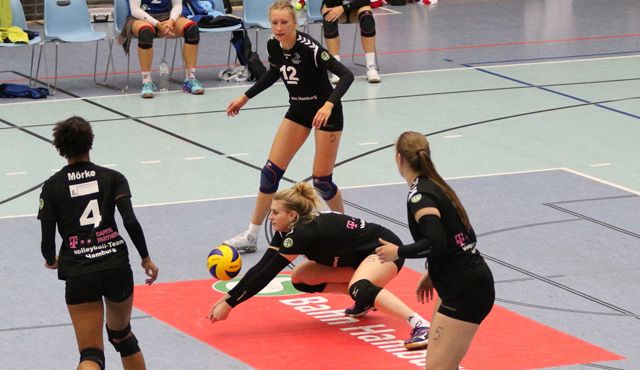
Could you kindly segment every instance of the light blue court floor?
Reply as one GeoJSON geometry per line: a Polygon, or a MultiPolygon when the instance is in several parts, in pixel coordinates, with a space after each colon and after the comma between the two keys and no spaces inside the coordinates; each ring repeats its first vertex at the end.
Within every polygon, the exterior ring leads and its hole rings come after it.
{"type": "MultiPolygon", "coordinates": [[[[479,248],[491,266],[496,280],[497,305],[621,356],[623,360],[555,365],[551,369],[640,369],[640,308],[637,251],[640,246],[640,158],[637,153],[640,134],[640,6],[636,1],[505,1],[485,2],[442,0],[435,8],[416,5],[375,9],[382,83],[373,85],[363,79],[364,70],[350,63],[352,26],[344,26],[343,59],[358,77],[343,100],[346,123],[333,179],[344,189],[346,212],[389,227],[409,242],[404,204],[407,189],[395,168],[393,142],[401,132],[412,129],[428,136],[435,164],[462,197],[479,237],[479,248]]],[[[209,278],[203,262],[211,247],[243,230],[249,220],[262,169],[275,132],[287,108],[286,91],[280,82],[248,103],[237,118],[225,117],[227,102],[244,92],[249,85],[220,83],[213,78],[226,59],[226,38],[223,43],[201,47],[206,95],[194,97],[174,90],[147,101],[139,98],[134,83],[130,95],[94,86],[89,74],[95,45],[61,45],[77,59],[65,54],[59,93],[44,101],[0,100],[0,245],[6,254],[0,268],[5,297],[0,304],[0,356],[3,369],[72,368],[78,359],[75,341],[63,298],[63,284],[41,266],[39,226],[35,216],[41,183],[65,164],[51,145],[52,124],[76,114],[90,121],[96,133],[92,161],[118,170],[129,178],[136,211],[146,233],[151,254],[161,269],[160,282],[175,282],[209,278]]],[[[138,309],[132,321],[150,369],[257,369],[200,341],[138,309]]],[[[310,178],[314,148],[310,139],[289,166],[280,187],[310,178]]],[[[0,49],[0,83],[11,81],[24,83],[24,66],[0,49]]],[[[135,250],[131,248],[135,280],[139,285],[143,280],[135,250]]],[[[115,351],[106,347],[108,368],[120,368],[115,351]]],[[[244,268],[250,268],[261,253],[244,256],[244,268]]],[[[409,261],[406,267],[421,273],[422,261],[409,261]]],[[[238,326],[249,318],[237,311],[238,326]]],[[[259,250],[266,248],[266,238],[261,236],[259,250]]],[[[262,47],[269,32],[260,33],[262,47]]]]}

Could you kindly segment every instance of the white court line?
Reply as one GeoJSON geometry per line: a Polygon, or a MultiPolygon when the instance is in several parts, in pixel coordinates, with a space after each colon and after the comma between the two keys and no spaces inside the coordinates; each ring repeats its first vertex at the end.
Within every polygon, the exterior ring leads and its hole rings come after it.
{"type": "Polygon", "coordinates": [[[12,172],[6,173],[6,176],[10,176],[23,175],[27,174],[27,172],[20,171],[22,172],[12,172]]]}
{"type": "Polygon", "coordinates": [[[148,161],[142,161],[139,163],[144,164],[158,164],[162,162],[159,160],[150,160],[148,161]]]}
{"type": "Polygon", "coordinates": [[[568,168],[563,168],[563,170],[571,173],[591,180],[600,183],[619,189],[636,195],[640,196],[640,191],[635,190],[604,180],[595,177],[590,175],[585,174],[581,172],[568,168]]]}
{"type": "Polygon", "coordinates": [[[380,143],[376,142],[364,142],[362,143],[357,144],[361,146],[376,145],[380,143]]]}
{"type": "Polygon", "coordinates": [[[594,164],[591,164],[590,167],[606,167],[611,166],[611,163],[598,163],[594,164]]]}
{"type": "Polygon", "coordinates": [[[117,167],[117,164],[102,164],[99,166],[106,167],[117,167]]]}
{"type": "MultiPolygon", "coordinates": [[[[460,67],[431,70],[423,70],[391,73],[381,74],[381,76],[396,76],[416,74],[420,74],[441,73],[454,71],[463,71],[479,69],[494,69],[512,67],[519,67],[549,64],[575,63],[580,62],[602,61],[618,59],[636,58],[640,58],[640,54],[627,56],[598,57],[582,59],[576,59],[557,61],[534,62],[528,63],[517,63],[500,65],[484,66],[460,67]]],[[[108,95],[98,96],[92,96],[84,97],[53,100],[18,102],[12,103],[0,104],[0,107],[28,104],[44,104],[60,102],[67,102],[76,100],[99,99],[114,98],[134,96],[139,98],[139,93],[133,93],[129,94],[108,95]]],[[[251,86],[251,84],[233,84],[235,85],[205,88],[206,91],[229,89],[246,88],[251,86]]],[[[174,90],[163,93],[163,95],[170,94],[182,94],[182,90],[174,90]]],[[[366,78],[366,76],[356,76],[361,79],[366,78]]],[[[118,116],[117,119],[121,119],[124,117],[118,116]]],[[[284,84],[281,82],[277,82],[276,84],[284,84]]]]}
{"type": "MultiPolygon", "coordinates": [[[[619,189],[640,196],[640,191],[633,190],[608,181],[602,180],[565,167],[560,167],[556,168],[539,169],[494,173],[475,175],[452,177],[444,178],[448,181],[451,180],[470,179],[486,177],[501,176],[556,171],[564,171],[619,189]]],[[[246,195],[211,198],[199,199],[195,200],[177,201],[155,203],[136,205],[133,208],[151,207],[155,206],[174,205],[209,202],[224,200],[232,200],[256,197],[256,193],[250,195],[246,195]]],[[[400,182],[394,182],[373,184],[359,185],[344,187],[340,189],[353,189],[400,185],[409,185],[402,181],[400,182]]],[[[8,219],[28,217],[35,217],[36,214],[0,216],[0,219],[8,219]]]]}
{"type": "Polygon", "coordinates": [[[198,156],[200,157],[186,157],[183,159],[190,161],[195,160],[199,160],[207,158],[203,156],[198,156]]]}
{"type": "Polygon", "coordinates": [[[446,135],[444,136],[443,137],[443,138],[448,139],[459,138],[464,136],[462,135],[446,135]]]}
{"type": "Polygon", "coordinates": [[[384,6],[376,8],[379,10],[383,10],[387,13],[384,13],[374,12],[374,15],[377,16],[394,15],[399,14],[403,14],[402,12],[391,9],[384,6]]]}
{"type": "Polygon", "coordinates": [[[514,67],[535,66],[539,65],[550,64],[576,63],[598,61],[602,61],[618,59],[635,58],[640,58],[640,55],[634,55],[630,56],[620,56],[610,57],[579,59],[556,61],[535,62],[527,63],[516,63],[499,65],[487,66],[457,67],[444,69],[411,71],[380,74],[386,76],[407,75],[426,73],[424,74],[457,71],[464,71],[482,69],[494,69],[514,67]]]}
{"type": "Polygon", "coordinates": [[[247,156],[251,153],[237,153],[233,154],[228,154],[222,155],[225,157],[236,157],[243,156],[247,156]]]}

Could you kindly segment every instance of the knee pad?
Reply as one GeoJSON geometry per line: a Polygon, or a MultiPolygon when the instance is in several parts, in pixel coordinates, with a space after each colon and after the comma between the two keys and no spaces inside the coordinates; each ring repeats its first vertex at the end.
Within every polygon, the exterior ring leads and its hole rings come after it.
{"type": "Polygon", "coordinates": [[[336,21],[330,22],[323,19],[323,27],[324,37],[327,39],[333,39],[338,37],[339,35],[338,24],[336,21]]]}
{"type": "Polygon", "coordinates": [[[184,39],[186,44],[196,45],[200,42],[199,29],[196,22],[190,21],[183,28],[183,33],[184,39]]]}
{"type": "Polygon", "coordinates": [[[80,352],[80,362],[87,361],[92,361],[98,364],[102,370],[106,369],[105,368],[105,358],[104,353],[102,350],[95,348],[86,348],[80,352]]]}
{"type": "Polygon", "coordinates": [[[144,26],[139,30],[138,39],[138,48],[143,49],[151,49],[153,46],[153,40],[155,36],[155,30],[150,26],[144,26]]]}
{"type": "Polygon", "coordinates": [[[331,175],[318,177],[313,176],[313,185],[315,189],[319,192],[321,196],[325,201],[330,200],[337,194],[338,188],[336,184],[332,180],[332,173],[331,175]]]}
{"type": "Polygon", "coordinates": [[[285,172],[285,170],[279,168],[279,167],[269,160],[268,160],[262,170],[261,169],[260,187],[259,189],[261,193],[270,194],[274,193],[278,190],[279,183],[285,172]]]}
{"type": "Polygon", "coordinates": [[[314,285],[310,285],[302,283],[296,283],[292,282],[293,287],[299,291],[303,292],[312,293],[318,293],[323,292],[327,284],[325,283],[314,285]]]}
{"type": "Polygon", "coordinates": [[[130,324],[128,324],[126,328],[121,330],[112,330],[107,327],[106,328],[109,342],[113,345],[116,351],[120,353],[121,357],[126,357],[134,354],[141,351],[140,350],[137,339],[132,333],[130,324]],[[131,335],[127,338],[126,337],[131,333],[131,335]],[[117,342],[115,340],[120,340],[122,341],[117,342]],[[121,340],[123,338],[127,339],[121,340]]]}
{"type": "Polygon", "coordinates": [[[344,0],[324,0],[322,4],[329,8],[330,8],[338,6],[342,6],[344,2],[342,1],[344,0]]]}
{"type": "Polygon", "coordinates": [[[383,289],[372,284],[369,280],[365,279],[361,279],[352,284],[349,288],[349,293],[352,298],[358,306],[363,307],[373,307],[377,296],[380,292],[383,289]]]}
{"type": "Polygon", "coordinates": [[[358,19],[360,27],[361,32],[361,36],[366,37],[373,37],[376,35],[375,22],[371,10],[364,10],[358,14],[358,19]]]}

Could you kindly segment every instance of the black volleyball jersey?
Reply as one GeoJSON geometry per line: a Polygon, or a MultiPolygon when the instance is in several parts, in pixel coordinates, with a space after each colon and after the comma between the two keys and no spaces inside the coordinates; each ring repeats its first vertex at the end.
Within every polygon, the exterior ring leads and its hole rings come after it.
{"type": "Polygon", "coordinates": [[[279,41],[274,38],[269,39],[267,43],[267,49],[269,57],[270,67],[266,75],[246,92],[247,97],[252,98],[259,93],[273,84],[278,78],[282,79],[288,91],[290,103],[308,103],[315,107],[319,107],[327,101],[331,102],[335,105],[340,104],[340,99],[346,92],[353,79],[353,74],[336,60],[323,46],[306,33],[297,32],[296,42],[290,50],[284,50],[280,45],[279,41]],[[344,75],[344,82],[337,84],[335,91],[326,75],[328,70],[339,75],[344,75]]]}
{"type": "Polygon", "coordinates": [[[328,212],[319,214],[314,220],[306,224],[298,224],[288,233],[277,232],[272,240],[271,245],[279,248],[279,254],[298,254],[305,255],[308,259],[327,266],[351,266],[360,262],[367,256],[374,252],[380,244],[378,237],[387,238],[391,231],[377,224],[339,213],[328,212]]]}
{"type": "Polygon", "coordinates": [[[414,241],[425,238],[415,217],[416,212],[422,208],[435,207],[440,211],[440,217],[446,236],[446,246],[444,250],[432,250],[427,257],[429,270],[432,280],[442,274],[454,274],[458,271],[474,265],[478,262],[483,260],[476,248],[476,236],[473,228],[467,230],[453,203],[442,189],[427,177],[419,177],[414,180],[407,198],[407,207],[409,228],[414,241]]]}
{"type": "Polygon", "coordinates": [[[77,274],[98,271],[118,266],[128,265],[129,261],[126,243],[119,233],[114,217],[116,199],[121,196],[130,196],[129,186],[125,177],[116,171],[96,165],[90,162],[79,162],[65,167],[45,181],[41,191],[38,219],[55,221],[62,240],[58,262],[58,274],[61,279],[77,274]]]}

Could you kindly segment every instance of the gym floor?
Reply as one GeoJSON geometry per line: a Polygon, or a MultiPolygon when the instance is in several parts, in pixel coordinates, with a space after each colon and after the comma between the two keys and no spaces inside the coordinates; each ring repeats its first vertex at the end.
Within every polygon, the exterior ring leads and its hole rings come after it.
{"type": "MultiPolygon", "coordinates": [[[[479,237],[478,248],[487,260],[496,280],[497,305],[480,332],[463,364],[466,369],[640,369],[640,293],[637,251],[640,246],[640,162],[637,152],[640,133],[640,3],[633,0],[600,1],[588,0],[442,0],[433,7],[412,3],[375,9],[378,55],[382,84],[367,84],[363,68],[352,63],[353,24],[341,26],[343,62],[358,76],[344,99],[345,129],[333,179],[343,188],[347,213],[387,226],[408,242],[405,203],[407,188],[395,167],[392,143],[403,130],[415,130],[429,137],[436,166],[461,196],[479,237]]],[[[137,214],[146,233],[150,252],[160,269],[158,286],[137,288],[133,326],[150,369],[395,369],[419,367],[355,337],[296,310],[283,311],[279,298],[257,297],[235,309],[227,322],[211,325],[202,316],[219,294],[204,265],[209,249],[246,228],[271,140],[287,108],[287,92],[280,83],[250,101],[237,118],[225,117],[226,103],[246,90],[250,84],[219,82],[216,74],[226,66],[229,34],[203,34],[197,75],[208,90],[202,97],[182,93],[178,84],[171,85],[171,91],[143,101],[138,95],[141,85],[135,50],[131,59],[131,82],[127,93],[95,85],[92,77],[96,43],[60,44],[58,92],[45,100],[0,99],[0,217],[0,241],[5,254],[0,270],[6,297],[0,304],[0,355],[5,369],[73,369],[78,357],[74,334],[64,301],[64,284],[41,265],[39,224],[35,217],[41,183],[66,163],[51,145],[51,126],[73,114],[91,121],[96,135],[92,160],[120,171],[129,179],[137,214]],[[290,354],[296,341],[310,348],[290,354]]],[[[30,47],[0,49],[0,83],[28,83],[30,47]]],[[[310,178],[313,149],[312,140],[302,148],[286,172],[281,188],[310,178]]],[[[390,290],[410,302],[423,261],[411,260],[390,290]]],[[[376,311],[358,324],[399,327],[398,339],[407,336],[405,325],[376,311]]],[[[38,82],[53,82],[53,43],[45,46],[38,82]]],[[[126,58],[117,44],[114,48],[115,73],[108,80],[122,85],[126,77],[126,58]]],[[[262,235],[258,253],[243,255],[244,270],[255,263],[268,244],[262,235]]],[[[346,297],[322,295],[336,311],[349,303],[346,297]]],[[[136,284],[144,283],[134,247],[130,249],[136,284]]],[[[106,343],[107,367],[119,368],[118,354],[106,343]]],[[[268,31],[259,32],[258,52],[264,61],[268,31]]],[[[95,23],[95,28],[113,34],[112,23],[95,23]]],[[[320,25],[310,25],[310,34],[319,39],[320,25]]],[[[158,39],[156,63],[161,59],[163,43],[158,39]]],[[[354,61],[364,60],[358,41],[354,61]]],[[[430,308],[411,303],[429,318],[430,308]]],[[[100,60],[107,54],[104,40],[100,45],[100,60]]],[[[168,54],[173,53],[173,41],[168,41],[168,54]]]]}

